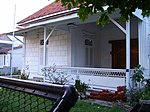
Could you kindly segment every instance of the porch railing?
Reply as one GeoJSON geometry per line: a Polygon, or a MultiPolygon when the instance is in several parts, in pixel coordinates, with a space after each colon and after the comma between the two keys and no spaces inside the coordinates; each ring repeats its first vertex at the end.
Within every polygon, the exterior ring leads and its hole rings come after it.
{"type": "MultiPolygon", "coordinates": [[[[69,77],[68,78],[69,82],[68,83],[73,85],[75,84],[75,80],[81,80],[81,81],[86,83],[87,84],[92,88],[90,89],[105,89],[116,90],[117,88],[117,86],[125,86],[126,84],[126,70],[124,69],[116,69],[100,68],[93,68],[77,67],[56,67],[56,70],[62,72],[66,73],[69,77]]],[[[35,70],[34,73],[33,71],[34,76],[41,77],[45,78],[40,74],[41,75],[36,75],[38,74],[35,70]]],[[[31,74],[32,74],[32,72],[30,73],[31,74]]]]}
{"type": "Polygon", "coordinates": [[[59,85],[51,84],[36,82],[28,81],[24,80],[14,79],[4,77],[0,77],[0,111],[3,112],[68,112],[75,103],[77,101],[78,95],[73,86],[63,85],[59,85]]]}
{"type": "MultiPolygon", "coordinates": [[[[115,69],[99,68],[93,68],[77,67],[56,67],[57,72],[63,72],[69,76],[68,79],[68,84],[72,84],[73,85],[75,84],[75,80],[81,80],[81,81],[86,83],[87,84],[92,88],[90,89],[105,89],[116,90],[117,88],[117,86],[125,86],[126,78],[126,73],[125,69],[115,69]]],[[[36,71],[32,72],[30,70],[30,74],[32,74],[34,75],[29,78],[37,77],[42,78],[44,79],[44,75],[41,74],[37,75],[38,73],[36,71]]]]}
{"type": "Polygon", "coordinates": [[[75,73],[77,75],[86,75],[95,76],[99,76],[114,77],[125,77],[126,75],[125,69],[115,69],[101,68],[92,68],[78,67],[56,67],[57,70],[61,70],[66,71],[69,73],[75,73]]]}
{"type": "Polygon", "coordinates": [[[126,76],[126,74],[125,69],[115,69],[99,68],[92,68],[76,67],[59,67],[55,68],[59,71],[63,71],[64,72],[71,77],[69,77],[70,83],[74,84],[75,82],[75,80],[81,80],[81,81],[86,83],[87,84],[92,88],[90,89],[105,89],[116,90],[117,88],[117,86],[125,86],[126,76]]]}

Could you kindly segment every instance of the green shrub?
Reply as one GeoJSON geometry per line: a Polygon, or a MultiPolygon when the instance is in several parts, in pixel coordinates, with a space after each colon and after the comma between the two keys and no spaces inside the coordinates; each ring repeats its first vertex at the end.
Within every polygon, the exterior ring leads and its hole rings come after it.
{"type": "Polygon", "coordinates": [[[20,75],[21,74],[21,70],[17,70],[13,72],[12,75],[20,75]]]}

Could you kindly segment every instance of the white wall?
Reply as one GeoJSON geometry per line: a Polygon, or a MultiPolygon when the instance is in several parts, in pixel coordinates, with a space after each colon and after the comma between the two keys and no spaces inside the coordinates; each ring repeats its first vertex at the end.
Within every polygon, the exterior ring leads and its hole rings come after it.
{"type": "Polygon", "coordinates": [[[149,75],[150,73],[150,16],[149,18],[147,17],[146,17],[142,20],[144,21],[139,21],[139,41],[140,39],[139,44],[140,47],[139,52],[139,59],[140,57],[139,63],[146,69],[147,73],[145,73],[145,75],[149,75]]]}
{"type": "Polygon", "coordinates": [[[26,52],[25,56],[26,58],[25,61],[26,59],[25,66],[29,68],[29,72],[30,71],[34,72],[32,71],[38,72],[39,57],[38,54],[39,56],[39,39],[37,33],[37,31],[30,31],[32,32],[28,32],[26,35],[25,40],[26,38],[26,44],[25,45],[26,49],[25,47],[26,51],[24,52],[26,52]]]}
{"type": "MultiPolygon", "coordinates": [[[[87,32],[87,36],[89,32],[89,34],[88,38],[92,40],[93,40],[93,53],[96,54],[98,47],[96,47],[97,45],[96,41],[97,41],[99,34],[95,32],[98,32],[98,28],[99,27],[95,26],[95,24],[87,24],[83,25],[80,25],[71,29],[71,34],[72,42],[71,40],[72,54],[71,56],[73,61],[72,64],[72,66],[80,67],[84,67],[86,62],[85,61],[85,47],[84,42],[86,38],[83,34],[87,32]]],[[[97,59],[95,62],[95,58],[93,58],[94,60],[94,64],[96,67],[97,59]]],[[[96,59],[98,56],[99,55],[95,55],[96,59]]]]}
{"type": "Polygon", "coordinates": [[[55,65],[60,66],[68,66],[68,62],[67,58],[68,60],[68,54],[67,56],[68,52],[68,45],[67,47],[68,43],[68,32],[64,31],[55,31],[51,37],[50,36],[48,47],[48,65],[50,66],[54,64],[55,62],[55,65]]]}
{"type": "MultiPolygon", "coordinates": [[[[43,45],[40,45],[40,40],[43,39],[44,32],[43,29],[37,29],[39,30],[34,30],[27,33],[26,36],[26,55],[26,62],[25,66],[29,68],[28,71],[33,74],[41,74],[41,70],[44,66],[42,60],[43,62],[43,45]]],[[[49,41],[47,47],[47,53],[46,55],[47,59],[46,66],[52,66],[54,63],[57,66],[67,66],[69,65],[68,60],[68,32],[66,31],[60,31],[56,30],[56,32],[55,30],[51,36],[48,41],[49,41]]],[[[50,31],[47,31],[47,35],[48,35],[50,31]]]]}
{"type": "Polygon", "coordinates": [[[23,49],[24,48],[18,48],[20,49],[15,49],[13,50],[12,61],[12,67],[16,67],[20,70],[24,69],[23,68],[24,60],[23,52],[24,54],[23,49]]]}

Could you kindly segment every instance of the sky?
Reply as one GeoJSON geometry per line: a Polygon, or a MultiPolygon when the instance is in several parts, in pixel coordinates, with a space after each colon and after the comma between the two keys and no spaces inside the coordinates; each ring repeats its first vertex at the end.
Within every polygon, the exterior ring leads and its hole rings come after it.
{"type": "Polygon", "coordinates": [[[0,0],[0,34],[4,33],[11,32],[13,31],[14,21],[15,19],[15,25],[16,27],[16,23],[29,16],[42,8],[47,5],[54,1],[55,0],[0,0]],[[14,16],[15,14],[15,18],[14,20],[14,16]],[[16,11],[13,10],[17,9],[16,10],[16,11]]]}

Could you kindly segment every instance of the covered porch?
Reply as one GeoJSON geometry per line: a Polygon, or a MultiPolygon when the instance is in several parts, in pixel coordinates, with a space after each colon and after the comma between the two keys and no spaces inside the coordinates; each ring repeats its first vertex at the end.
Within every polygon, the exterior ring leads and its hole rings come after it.
{"type": "MultiPolygon", "coordinates": [[[[15,35],[20,35],[24,36],[24,52],[25,58],[24,69],[31,74],[31,78],[39,76],[40,78],[42,75],[41,68],[51,66],[54,64],[60,69],[66,71],[72,75],[72,72],[75,68],[76,74],[70,79],[79,79],[84,82],[96,88],[99,86],[99,88],[103,88],[107,87],[115,89],[118,86],[122,86],[126,85],[128,89],[130,85],[130,68],[132,68],[143,61],[140,60],[141,52],[144,48],[139,45],[141,37],[139,31],[140,31],[138,26],[143,22],[137,16],[130,21],[126,23],[118,23],[117,19],[116,19],[118,15],[110,15],[111,21],[105,27],[97,26],[95,22],[97,15],[92,16],[85,22],[81,22],[78,17],[75,13],[71,18],[59,18],[59,21],[55,20],[56,21],[49,21],[41,23],[36,23],[25,29],[15,32],[15,35]],[[119,52],[115,53],[116,49],[113,49],[115,45],[120,42],[120,41],[124,43],[122,47],[119,52]],[[133,50],[130,50],[130,42],[131,44],[133,39],[133,50]],[[108,84],[112,79],[116,80],[108,84]],[[130,64],[130,59],[132,60],[130,64]],[[131,52],[131,59],[130,57],[131,52]]],[[[115,48],[119,48],[118,46],[115,48]]],[[[73,81],[69,81],[72,83],[73,81]]]]}

